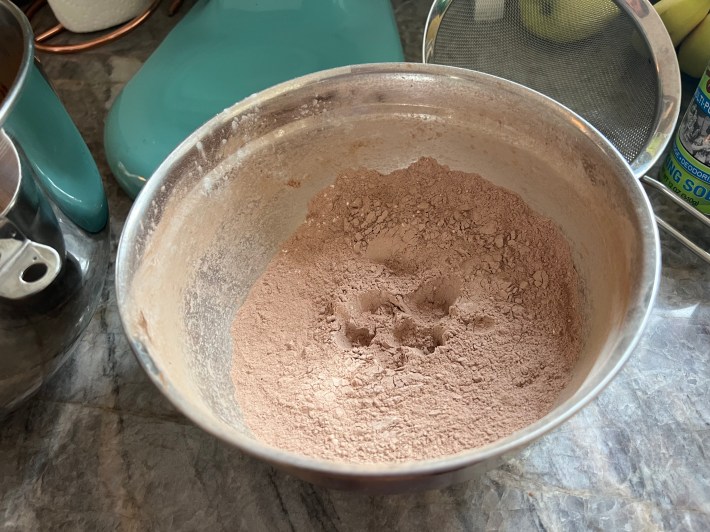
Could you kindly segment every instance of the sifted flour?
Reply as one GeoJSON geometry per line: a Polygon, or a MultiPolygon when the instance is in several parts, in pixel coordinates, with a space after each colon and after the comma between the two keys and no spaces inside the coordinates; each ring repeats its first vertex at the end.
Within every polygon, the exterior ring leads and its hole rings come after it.
{"type": "Polygon", "coordinates": [[[488,444],[545,416],[566,383],[580,348],[579,288],[568,245],[558,228],[549,220],[538,216],[516,195],[471,174],[449,170],[426,158],[388,175],[362,170],[346,173],[312,200],[307,218],[254,285],[233,324],[234,353],[232,373],[237,401],[254,436],[275,447],[313,457],[348,462],[383,462],[433,458],[488,444]]]}

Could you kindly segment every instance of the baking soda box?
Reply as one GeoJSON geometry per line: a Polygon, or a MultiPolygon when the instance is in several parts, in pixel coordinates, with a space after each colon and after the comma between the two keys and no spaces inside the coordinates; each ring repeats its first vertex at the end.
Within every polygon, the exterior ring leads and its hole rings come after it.
{"type": "Polygon", "coordinates": [[[684,116],[670,152],[661,171],[661,181],[678,195],[706,215],[710,215],[710,65],[708,65],[691,102],[684,116]]]}

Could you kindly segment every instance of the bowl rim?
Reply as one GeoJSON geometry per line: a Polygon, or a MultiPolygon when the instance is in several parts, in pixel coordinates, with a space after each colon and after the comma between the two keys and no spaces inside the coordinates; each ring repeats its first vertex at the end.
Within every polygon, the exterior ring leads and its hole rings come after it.
{"type": "Polygon", "coordinates": [[[191,134],[161,163],[137,198],[128,215],[119,241],[116,260],[115,283],[120,320],[135,356],[153,383],[176,408],[201,429],[247,454],[287,470],[298,470],[338,478],[387,482],[436,476],[468,468],[480,463],[502,457],[521,449],[565,422],[597,396],[621,370],[639,341],[647,324],[657,294],[660,278],[660,241],[651,205],[639,181],[619,151],[588,122],[563,105],[538,92],[516,83],[488,74],[450,66],[415,63],[375,63],[340,67],[310,74],[281,83],[245,98],[215,116],[191,134]],[[644,253],[641,270],[636,272],[639,285],[638,294],[630,303],[625,326],[629,332],[620,338],[613,350],[622,352],[608,372],[579,396],[575,393],[537,421],[505,437],[483,446],[432,459],[385,463],[335,462],[281,450],[249,437],[222,429],[219,424],[206,421],[171,381],[170,377],[155,365],[148,349],[140,340],[129,319],[126,302],[131,283],[131,275],[126,266],[136,249],[135,236],[143,231],[142,220],[165,183],[172,167],[206,135],[241,114],[283,94],[336,78],[386,74],[405,74],[451,78],[482,86],[507,88],[571,122],[601,150],[621,179],[626,181],[629,199],[639,218],[641,248],[644,253]]]}

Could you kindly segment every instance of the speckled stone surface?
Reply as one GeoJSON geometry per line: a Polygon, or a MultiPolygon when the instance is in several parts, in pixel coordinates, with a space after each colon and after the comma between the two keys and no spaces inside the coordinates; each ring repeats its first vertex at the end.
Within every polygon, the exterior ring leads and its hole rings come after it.
{"type": "MultiPolygon", "coordinates": [[[[441,491],[395,496],[367,496],[318,488],[277,471],[230,448],[195,427],[165,401],[140,369],[120,329],[110,268],[100,307],[73,356],[48,386],[0,425],[0,529],[5,530],[395,530],[680,530],[710,530],[710,268],[663,235],[663,268],[660,292],[648,329],[627,366],[597,400],[561,427],[502,466],[479,479],[441,491]]],[[[127,38],[83,55],[43,57],[46,69],[97,159],[106,183],[110,203],[113,250],[131,203],[111,178],[102,149],[103,120],[112,99],[176,21],[166,17],[164,9],[127,38]]],[[[393,1],[408,60],[419,61],[421,31],[429,2],[417,0],[393,1]]]]}

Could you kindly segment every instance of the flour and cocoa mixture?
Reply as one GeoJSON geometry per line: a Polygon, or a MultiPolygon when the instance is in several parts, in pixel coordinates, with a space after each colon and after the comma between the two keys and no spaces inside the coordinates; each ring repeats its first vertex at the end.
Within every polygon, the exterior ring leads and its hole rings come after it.
{"type": "Polygon", "coordinates": [[[312,200],[306,221],[286,243],[254,286],[237,314],[233,326],[234,352],[232,375],[244,419],[255,436],[274,447],[314,457],[347,462],[386,462],[433,458],[488,444],[545,416],[567,382],[580,348],[581,326],[578,280],[566,240],[553,222],[537,215],[516,195],[473,175],[449,170],[426,157],[406,168],[384,176],[374,171],[350,171],[312,200]]]}

